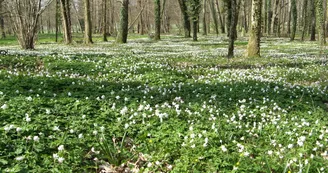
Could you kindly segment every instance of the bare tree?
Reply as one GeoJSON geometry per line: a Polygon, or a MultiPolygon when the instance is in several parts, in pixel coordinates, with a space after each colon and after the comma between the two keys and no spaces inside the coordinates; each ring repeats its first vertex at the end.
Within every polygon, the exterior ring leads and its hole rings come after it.
{"type": "Polygon", "coordinates": [[[0,35],[1,34],[0,38],[5,38],[6,37],[4,27],[4,19],[2,14],[1,13],[3,13],[3,4],[1,4],[5,1],[4,0],[0,0],[0,35]]]}
{"type": "Polygon", "coordinates": [[[185,34],[185,38],[187,38],[191,37],[191,25],[189,16],[187,6],[185,0],[178,0],[181,11],[183,16],[184,28],[185,34]]]}
{"type": "Polygon", "coordinates": [[[129,0],[122,0],[121,3],[120,20],[120,27],[118,33],[118,35],[116,41],[118,43],[127,43],[128,30],[129,8],[129,0]]]}
{"type": "Polygon", "coordinates": [[[251,27],[249,40],[247,49],[248,57],[259,57],[260,55],[260,47],[261,29],[261,22],[262,0],[252,0],[252,22],[251,27]]]}
{"type": "Polygon", "coordinates": [[[84,42],[85,44],[89,44],[93,43],[92,38],[92,28],[91,23],[90,6],[90,1],[88,0],[84,0],[84,17],[85,23],[84,21],[85,27],[84,42]]]}
{"type": "Polygon", "coordinates": [[[291,42],[292,41],[296,38],[295,37],[297,26],[297,11],[296,0],[291,0],[291,12],[292,28],[290,38],[291,42]]]}
{"type": "Polygon", "coordinates": [[[70,9],[70,5],[69,1],[71,0],[60,0],[61,11],[62,15],[62,19],[64,34],[65,43],[68,44],[72,43],[72,39],[71,26],[71,20],[70,9]]]}
{"type": "Polygon", "coordinates": [[[102,22],[103,28],[102,30],[103,34],[103,41],[105,42],[109,41],[107,39],[107,0],[102,0],[103,6],[102,11],[103,9],[103,22],[102,20],[103,24],[102,22]]]}
{"type": "Polygon", "coordinates": [[[156,0],[154,1],[155,11],[155,32],[154,39],[156,40],[160,40],[161,24],[161,2],[160,0],[156,0]]]}
{"type": "Polygon", "coordinates": [[[198,40],[197,34],[198,32],[199,19],[199,15],[201,10],[201,0],[190,0],[188,1],[189,11],[188,9],[191,19],[192,19],[193,27],[193,40],[196,41],[198,40]]]}
{"type": "Polygon", "coordinates": [[[44,2],[41,0],[28,0],[30,1],[22,0],[5,0],[3,4],[5,7],[10,13],[9,12],[10,19],[11,19],[14,26],[14,30],[15,32],[20,45],[23,49],[34,49],[35,43],[37,38],[38,30],[39,19],[42,13],[46,8],[53,1],[51,0],[46,0],[48,1],[44,2]]]}

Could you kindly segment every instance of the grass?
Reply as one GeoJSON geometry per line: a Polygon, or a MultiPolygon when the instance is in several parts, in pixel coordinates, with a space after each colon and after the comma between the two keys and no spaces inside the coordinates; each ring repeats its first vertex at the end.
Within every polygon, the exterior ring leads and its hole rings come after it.
{"type": "Polygon", "coordinates": [[[198,43],[176,36],[164,36],[161,42],[153,42],[145,37],[131,36],[128,44],[122,45],[113,44],[113,40],[103,44],[96,39],[96,43],[90,46],[76,44],[70,46],[53,43],[53,35],[40,35],[35,51],[20,50],[13,38],[0,41],[0,49],[8,49],[10,55],[0,56],[0,134],[3,138],[0,142],[0,170],[4,172],[88,172],[133,170],[138,172],[297,172],[301,170],[308,172],[325,172],[328,168],[327,142],[328,138],[327,120],[328,102],[328,74],[327,59],[319,54],[320,50],[314,42],[290,42],[286,39],[268,38],[262,40],[262,58],[244,58],[247,38],[240,38],[236,43],[236,59],[225,59],[227,43],[219,37],[201,37],[198,43]]]}

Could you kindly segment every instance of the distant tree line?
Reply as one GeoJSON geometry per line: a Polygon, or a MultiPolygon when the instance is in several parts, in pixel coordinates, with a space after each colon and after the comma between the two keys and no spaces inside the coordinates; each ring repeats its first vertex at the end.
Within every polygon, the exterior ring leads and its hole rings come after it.
{"type": "Polygon", "coordinates": [[[93,44],[92,34],[101,34],[104,42],[108,36],[116,36],[116,43],[126,43],[129,33],[147,34],[155,40],[160,40],[163,33],[180,34],[197,42],[199,33],[206,35],[210,33],[218,35],[223,33],[229,40],[228,57],[234,57],[234,41],[240,36],[249,36],[247,56],[260,56],[260,38],[264,36],[273,37],[289,37],[291,41],[297,39],[314,41],[318,38],[320,45],[326,44],[325,38],[328,33],[327,6],[327,0],[212,0],[28,0],[0,0],[0,37],[3,38],[14,33],[23,49],[33,49],[39,33],[56,33],[56,42],[60,32],[63,36],[63,41],[67,44],[73,43],[73,33],[84,33],[84,44],[93,44]]]}

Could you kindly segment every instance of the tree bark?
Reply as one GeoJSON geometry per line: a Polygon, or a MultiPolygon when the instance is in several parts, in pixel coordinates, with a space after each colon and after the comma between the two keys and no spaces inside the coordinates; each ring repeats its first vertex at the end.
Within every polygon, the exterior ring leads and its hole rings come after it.
{"type": "Polygon", "coordinates": [[[215,30],[217,36],[219,35],[218,22],[218,18],[216,13],[215,4],[214,0],[210,0],[209,5],[210,3],[211,14],[213,19],[215,30]]]}
{"type": "Polygon", "coordinates": [[[260,47],[261,29],[261,22],[262,4],[262,0],[253,0],[252,3],[252,20],[250,33],[249,40],[247,48],[248,57],[259,57],[260,55],[260,47]]]}
{"type": "Polygon", "coordinates": [[[311,36],[310,41],[315,41],[316,39],[316,35],[315,37],[316,33],[316,9],[315,0],[311,0],[311,21],[312,19],[311,28],[311,36]]]}
{"type": "Polygon", "coordinates": [[[265,20],[267,20],[267,32],[269,36],[271,33],[271,29],[272,21],[273,13],[272,9],[271,0],[267,0],[267,5],[268,5],[267,9],[268,7],[268,12],[267,17],[269,17],[265,20]]]}
{"type": "Polygon", "coordinates": [[[224,35],[225,31],[225,25],[222,18],[220,7],[218,0],[216,0],[216,4],[215,2],[216,6],[216,7],[218,11],[219,18],[221,30],[221,34],[222,32],[224,35]]]}
{"type": "Polygon", "coordinates": [[[128,30],[128,26],[129,14],[128,16],[129,8],[129,0],[123,0],[121,1],[122,3],[120,13],[120,27],[118,33],[118,35],[116,41],[118,43],[127,43],[128,30]]]}
{"type": "Polygon", "coordinates": [[[71,24],[70,5],[69,0],[60,0],[61,6],[62,19],[64,34],[64,39],[66,44],[71,44],[72,42],[71,24]]]}
{"type": "Polygon", "coordinates": [[[184,30],[185,32],[185,38],[190,38],[191,36],[191,23],[189,17],[187,6],[185,0],[178,0],[182,15],[183,15],[184,30]]]}
{"type": "Polygon", "coordinates": [[[307,11],[308,7],[307,9],[308,5],[308,0],[303,0],[303,27],[302,32],[301,41],[304,41],[305,33],[307,29],[308,25],[308,13],[307,11]]]}
{"type": "Polygon", "coordinates": [[[207,35],[207,23],[205,22],[207,22],[206,18],[207,12],[206,0],[203,0],[203,17],[202,15],[203,19],[203,35],[207,35]]]}
{"type": "Polygon", "coordinates": [[[291,7],[292,23],[292,28],[290,38],[291,42],[292,41],[296,38],[295,37],[297,26],[297,11],[296,0],[291,0],[291,7]]]}
{"type": "Polygon", "coordinates": [[[102,33],[103,37],[103,41],[105,42],[109,41],[107,39],[107,26],[108,28],[107,21],[107,0],[102,0],[103,8],[103,19],[102,24],[103,22],[102,26],[103,25],[102,33]]]}
{"type": "Polygon", "coordinates": [[[236,38],[236,33],[237,19],[236,21],[237,15],[237,4],[236,0],[224,0],[227,11],[227,24],[229,39],[228,54],[228,58],[232,58],[234,55],[234,42],[236,38]]]}
{"type": "Polygon", "coordinates": [[[154,40],[160,40],[161,24],[161,1],[159,0],[155,0],[155,5],[154,3],[155,9],[155,31],[154,40]]]}
{"type": "Polygon", "coordinates": [[[85,26],[84,39],[84,43],[87,44],[91,44],[93,43],[92,38],[92,27],[90,11],[90,1],[88,0],[84,0],[84,20],[85,20],[84,22],[85,26]]]}
{"type": "Polygon", "coordinates": [[[279,25],[278,21],[278,17],[279,13],[278,15],[279,5],[280,0],[279,2],[279,0],[275,0],[274,10],[272,19],[272,23],[271,30],[272,28],[272,33],[276,36],[278,32],[278,26],[279,28],[278,23],[279,25]]]}
{"type": "MultiPolygon", "coordinates": [[[[5,24],[4,23],[4,19],[2,15],[0,13],[0,31],[1,37],[0,38],[3,39],[6,37],[4,26],[5,24]]],[[[3,1],[4,0],[0,0],[0,12],[2,12],[3,8],[3,3],[2,5],[3,1]]]]}
{"type": "Polygon", "coordinates": [[[326,41],[325,36],[325,26],[324,17],[323,4],[323,0],[316,0],[316,13],[318,21],[318,25],[320,45],[322,46],[325,45],[326,41]]]}

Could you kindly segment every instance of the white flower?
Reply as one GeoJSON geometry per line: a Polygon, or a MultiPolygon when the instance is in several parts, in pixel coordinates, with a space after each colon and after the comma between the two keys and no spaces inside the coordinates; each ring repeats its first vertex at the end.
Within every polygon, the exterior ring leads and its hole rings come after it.
{"type": "Polygon", "coordinates": [[[248,157],[250,153],[246,151],[242,154],[246,157],[248,157]]]}
{"type": "Polygon", "coordinates": [[[101,132],[104,132],[105,128],[104,126],[101,126],[100,129],[101,132]]]}
{"type": "Polygon", "coordinates": [[[167,169],[170,170],[174,167],[171,165],[167,165],[167,169]]]}
{"type": "Polygon", "coordinates": [[[227,152],[228,151],[226,147],[223,145],[222,144],[221,148],[223,152],[227,152]]]}
{"type": "Polygon", "coordinates": [[[121,115],[125,115],[128,111],[128,109],[125,105],[125,108],[124,106],[120,112],[121,115]]]}
{"type": "Polygon", "coordinates": [[[25,118],[26,122],[30,122],[31,120],[31,119],[28,114],[24,114],[27,116],[25,118]]]}
{"type": "Polygon", "coordinates": [[[32,97],[30,96],[26,98],[26,100],[31,101],[32,101],[32,97]]]}
{"type": "Polygon", "coordinates": [[[191,134],[190,136],[192,139],[195,138],[195,134],[191,134]]]}
{"type": "Polygon", "coordinates": [[[5,110],[6,108],[7,110],[8,106],[7,104],[3,104],[1,107],[1,109],[5,110]]]}
{"type": "Polygon", "coordinates": [[[37,142],[39,141],[39,137],[38,136],[34,136],[33,139],[36,143],[37,142]]]}
{"type": "Polygon", "coordinates": [[[23,128],[17,127],[16,130],[18,132],[20,132],[22,129],[23,128]]]}
{"type": "Polygon", "coordinates": [[[59,127],[58,126],[54,126],[53,129],[55,131],[60,131],[59,127]]]}
{"type": "Polygon", "coordinates": [[[83,134],[82,133],[78,135],[79,140],[80,139],[83,138],[83,134]]]}
{"type": "Polygon", "coordinates": [[[49,109],[46,109],[46,114],[50,115],[49,114],[51,113],[49,109]]]}
{"type": "Polygon", "coordinates": [[[72,95],[71,92],[68,92],[68,96],[70,97],[72,95]]]}
{"type": "Polygon", "coordinates": [[[195,148],[195,144],[194,143],[191,147],[191,148],[195,148]]]}
{"type": "Polygon", "coordinates": [[[293,144],[289,144],[287,147],[290,149],[293,148],[293,144]]]}
{"type": "Polygon", "coordinates": [[[60,158],[59,157],[57,153],[55,153],[54,155],[53,153],[53,158],[56,159],[60,158]]]}
{"type": "Polygon", "coordinates": [[[58,148],[58,151],[63,151],[64,149],[64,145],[60,145],[58,148]]]}
{"type": "Polygon", "coordinates": [[[59,163],[63,163],[64,160],[66,160],[62,157],[59,157],[58,160],[59,163]]]}
{"type": "MultiPolygon", "coordinates": [[[[69,132],[71,133],[74,133],[74,130],[72,129],[71,128],[69,132]]],[[[59,130],[59,129],[58,128],[58,130],[59,130]]]]}
{"type": "Polygon", "coordinates": [[[268,155],[272,155],[273,153],[272,149],[271,151],[270,149],[268,152],[268,155]]]}
{"type": "Polygon", "coordinates": [[[94,130],[93,133],[93,135],[97,135],[98,133],[98,131],[94,130]]]}
{"type": "Polygon", "coordinates": [[[150,161],[147,165],[147,167],[151,167],[152,165],[152,163],[150,161]]]}
{"type": "Polygon", "coordinates": [[[126,130],[129,126],[129,124],[126,123],[124,127],[126,130]]]}
{"type": "Polygon", "coordinates": [[[24,156],[19,156],[15,158],[15,160],[20,161],[24,159],[26,157],[24,156]]]}

